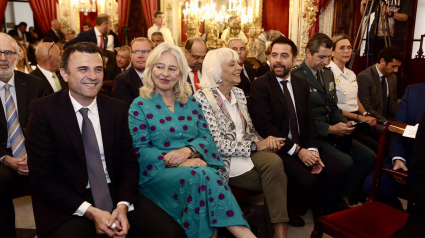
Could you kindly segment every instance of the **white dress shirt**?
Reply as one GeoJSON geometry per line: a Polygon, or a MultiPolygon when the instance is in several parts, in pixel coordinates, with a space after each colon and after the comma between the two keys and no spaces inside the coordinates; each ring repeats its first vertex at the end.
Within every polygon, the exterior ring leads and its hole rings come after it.
{"type": "MultiPolygon", "coordinates": [[[[135,70],[136,72],[140,78],[143,84],[143,72],[139,72],[136,68],[135,70]]],[[[128,69],[128,68],[127,67],[127,69],[128,69]]]]}
{"type": "Polygon", "coordinates": [[[47,79],[49,83],[53,89],[54,92],[57,92],[58,90],[56,86],[56,84],[53,78],[53,73],[49,71],[44,69],[39,65],[37,65],[37,66],[47,79]]]}
{"type": "Polygon", "coordinates": [[[166,27],[159,27],[155,24],[153,24],[153,26],[148,29],[148,38],[151,39],[152,34],[155,32],[161,32],[164,38],[164,42],[166,42],[172,45],[174,45],[174,41],[170,30],[166,27]]]}
{"type": "Polygon", "coordinates": [[[354,112],[358,111],[358,103],[357,99],[358,91],[358,86],[355,73],[349,69],[344,66],[343,72],[332,60],[328,66],[333,73],[335,78],[336,90],[338,101],[337,106],[341,109],[348,112],[354,112]]]}
{"type": "MultiPolygon", "coordinates": [[[[194,92],[196,92],[197,91],[195,87],[194,80],[194,73],[193,73],[191,68],[189,66],[189,73],[188,73],[190,80],[193,91],[194,92]]],[[[201,71],[199,70],[198,69],[197,73],[199,81],[200,83],[201,79],[201,71]]]]}
{"type": "MultiPolygon", "coordinates": [[[[8,83],[10,86],[9,90],[15,106],[17,114],[18,114],[18,107],[17,103],[16,90],[14,78],[14,72],[11,78],[8,83]]],[[[6,107],[5,102],[6,102],[5,95],[5,89],[4,87],[6,83],[5,83],[2,81],[0,81],[0,97],[4,112],[5,117],[7,115],[6,111],[6,107]]],[[[10,140],[9,136],[8,136],[6,148],[11,148],[10,140]]],[[[4,156],[0,158],[0,162],[2,162],[5,156],[4,156]]],[[[19,114],[18,117],[19,119],[19,114]]]]}
{"type": "MultiPolygon", "coordinates": [[[[297,112],[296,109],[295,100],[294,98],[292,85],[291,80],[291,75],[289,74],[288,78],[285,80],[288,81],[287,86],[289,92],[294,106],[295,113],[297,112]]],[[[287,153],[292,156],[295,152],[297,145],[295,142],[293,146],[287,153]]],[[[280,82],[284,81],[282,78],[276,77],[279,83],[279,87],[280,86],[283,93],[284,95],[283,86],[280,82]]],[[[292,140],[292,136],[290,126],[289,127],[289,131],[288,138],[292,140]]],[[[308,148],[308,150],[310,150],[318,152],[318,149],[316,148],[308,148]]],[[[299,129],[298,117],[297,120],[298,134],[300,134],[299,129]]],[[[296,116],[297,118],[297,115],[296,116]]]]}
{"type": "MultiPolygon", "coordinates": [[[[232,120],[235,125],[236,135],[236,141],[244,141],[244,131],[242,119],[241,119],[237,103],[236,98],[231,90],[231,101],[229,102],[221,92],[217,90],[232,120]]],[[[250,157],[236,156],[232,156],[231,159],[229,175],[229,178],[236,177],[249,171],[254,167],[254,165],[250,157]]]]}
{"type": "MultiPolygon", "coordinates": [[[[88,111],[88,117],[92,123],[95,133],[98,144],[101,159],[104,171],[108,185],[111,182],[106,165],[102,136],[102,133],[99,118],[97,103],[97,99],[95,99],[90,105],[85,108],[89,109],[88,111]]],[[[83,118],[79,110],[84,107],[74,99],[69,92],[70,99],[76,115],[79,127],[81,133],[82,127],[83,118]]],[[[85,201],[80,206],[73,215],[83,216],[91,204],[85,201]]],[[[120,202],[117,204],[124,204],[129,207],[129,211],[135,209],[127,202],[120,202]]],[[[90,188],[90,184],[88,180],[88,184],[86,188],[90,188]]]]}

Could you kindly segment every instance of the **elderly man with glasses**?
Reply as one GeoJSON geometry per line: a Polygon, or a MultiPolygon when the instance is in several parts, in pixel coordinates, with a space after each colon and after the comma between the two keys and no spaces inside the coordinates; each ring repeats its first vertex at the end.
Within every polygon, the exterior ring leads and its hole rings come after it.
{"type": "Polygon", "coordinates": [[[20,180],[29,180],[24,176],[28,176],[27,158],[25,146],[25,139],[23,133],[28,121],[29,113],[29,105],[32,100],[46,95],[44,86],[42,80],[38,77],[20,72],[14,70],[18,61],[17,53],[19,49],[17,44],[13,38],[4,33],[0,33],[0,99],[1,103],[0,116],[0,208],[0,231],[1,237],[10,238],[16,238],[15,229],[15,219],[14,206],[12,200],[12,192],[14,188],[20,180]]]}
{"type": "Polygon", "coordinates": [[[139,88],[143,86],[143,72],[146,66],[146,62],[150,52],[153,50],[154,46],[153,42],[149,39],[144,37],[139,37],[132,40],[131,45],[131,52],[130,56],[132,65],[129,69],[122,73],[116,76],[114,81],[113,94],[114,97],[125,102],[128,109],[135,98],[139,97],[139,88]]]}
{"type": "Polygon", "coordinates": [[[35,53],[38,65],[35,70],[30,73],[43,79],[47,93],[51,94],[60,90],[68,88],[68,84],[64,81],[59,72],[62,54],[58,46],[53,42],[44,42],[39,44],[35,53]]]}

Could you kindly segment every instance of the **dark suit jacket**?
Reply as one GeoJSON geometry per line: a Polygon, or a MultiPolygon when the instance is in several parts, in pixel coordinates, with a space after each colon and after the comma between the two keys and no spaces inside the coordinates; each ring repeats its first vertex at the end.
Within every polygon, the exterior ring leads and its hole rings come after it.
{"type": "MultiPolygon", "coordinates": [[[[39,68],[38,65],[35,70],[34,70],[29,74],[34,75],[39,77],[42,79],[46,89],[46,93],[49,94],[55,93],[49,81],[48,80],[39,68]]],[[[61,83],[62,90],[68,88],[68,83],[64,81],[62,77],[58,71],[57,73],[56,73],[59,79],[60,85],[61,83]]]]}
{"type": "Polygon", "coordinates": [[[140,95],[139,90],[143,85],[143,83],[133,66],[130,69],[120,74],[115,78],[114,83],[113,92],[114,98],[118,99],[124,102],[125,101],[127,112],[129,108],[134,99],[138,97],[140,95]]]}
{"type": "Polygon", "coordinates": [[[313,116],[316,123],[318,134],[322,137],[326,137],[328,133],[327,132],[330,126],[340,122],[346,123],[347,119],[342,115],[342,111],[338,108],[337,103],[338,103],[335,86],[334,76],[331,70],[325,67],[321,73],[324,84],[325,90],[321,87],[316,78],[316,77],[308,67],[305,61],[300,65],[293,68],[292,75],[300,77],[306,80],[309,86],[309,92],[311,100],[313,116]]]}
{"type": "MultiPolygon", "coordinates": [[[[412,85],[407,88],[405,93],[402,99],[398,110],[395,116],[395,121],[402,122],[411,125],[415,125],[420,122],[421,117],[425,109],[425,103],[418,103],[421,102],[425,102],[425,82],[420,84],[412,85]]],[[[385,162],[392,167],[392,157],[399,156],[405,159],[408,167],[410,163],[410,158],[413,144],[410,139],[403,137],[397,137],[390,141],[388,160],[385,162]]]]}
{"type": "Polygon", "coordinates": [[[116,62],[110,66],[105,68],[104,80],[114,80],[116,77],[117,76],[123,72],[121,68],[120,69],[116,63],[116,62]]]}
{"type": "MultiPolygon", "coordinates": [[[[85,200],[84,195],[88,180],[85,154],[83,141],[76,115],[69,96],[69,90],[63,90],[32,102],[30,108],[31,113],[26,131],[26,140],[31,183],[34,193],[33,198],[34,212],[38,236],[42,236],[66,221],[72,218],[74,213],[85,200]]],[[[114,206],[120,201],[126,201],[131,204],[136,202],[139,171],[139,166],[132,145],[132,139],[129,132],[127,113],[124,103],[99,93],[97,101],[106,165],[111,182],[110,191],[114,206]]]]}
{"type": "MultiPolygon", "coordinates": [[[[69,46],[76,43],[81,42],[91,42],[97,44],[97,40],[96,35],[94,28],[92,30],[80,32],[77,37],[66,43],[63,48],[65,49],[69,46]]],[[[103,49],[101,50],[105,51],[108,42],[108,38],[107,36],[103,36],[104,40],[103,49]]]]}
{"type": "Polygon", "coordinates": [[[65,34],[60,31],[58,32],[59,36],[59,38],[56,34],[51,28],[49,31],[44,34],[44,39],[50,38],[52,40],[56,43],[61,40],[65,39],[65,34]]]}
{"type": "MultiPolygon", "coordinates": [[[[286,138],[285,144],[281,150],[286,153],[293,147],[294,143],[288,139],[289,128],[289,113],[284,95],[277,79],[272,72],[269,72],[252,82],[250,96],[248,104],[249,111],[254,125],[258,133],[264,138],[271,136],[286,138]]],[[[296,76],[292,75],[291,78],[298,122],[301,146],[305,148],[316,148],[320,147],[315,123],[313,118],[308,84],[305,80],[296,76]]]]}
{"type": "Polygon", "coordinates": [[[265,74],[270,71],[270,67],[266,62],[265,64],[260,66],[257,70],[255,78],[256,77],[260,77],[264,75],[265,74]]]}
{"type": "MultiPolygon", "coordinates": [[[[8,33],[9,35],[13,37],[15,36],[19,36],[18,31],[20,29],[12,29],[14,30],[10,30],[8,33]]],[[[24,33],[26,37],[27,41],[27,42],[32,43],[32,36],[30,32],[25,31],[24,33]]]]}
{"type": "Polygon", "coordinates": [[[244,91],[245,96],[249,96],[251,83],[252,83],[255,77],[256,71],[254,68],[249,67],[246,65],[244,65],[245,68],[247,72],[249,78],[248,79],[242,69],[242,71],[240,75],[241,79],[241,82],[237,85],[236,86],[244,91]]]}
{"type": "MultiPolygon", "coordinates": [[[[358,96],[360,101],[363,105],[366,111],[370,112],[374,118],[375,116],[381,124],[388,120],[381,115],[384,107],[383,103],[382,94],[381,83],[377,69],[376,70],[376,64],[363,71],[357,76],[358,88],[358,96]]],[[[389,108],[388,115],[393,117],[396,113],[398,108],[397,91],[397,77],[394,73],[393,75],[387,78],[388,85],[389,91],[389,108]]]]}
{"type": "MultiPolygon", "coordinates": [[[[38,77],[20,72],[15,70],[14,72],[17,102],[13,102],[17,105],[20,127],[23,129],[25,128],[28,122],[29,113],[29,106],[31,101],[44,96],[47,95],[45,89],[42,79],[38,77]]],[[[0,102],[0,158],[6,155],[10,155],[6,150],[8,136],[8,132],[6,118],[3,106],[0,102]]]]}

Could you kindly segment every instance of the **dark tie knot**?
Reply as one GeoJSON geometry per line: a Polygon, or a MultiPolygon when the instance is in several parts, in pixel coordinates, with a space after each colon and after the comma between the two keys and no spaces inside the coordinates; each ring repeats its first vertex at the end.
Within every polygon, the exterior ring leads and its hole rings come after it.
{"type": "Polygon", "coordinates": [[[84,117],[82,118],[88,118],[88,110],[90,109],[86,108],[82,108],[79,110],[80,114],[84,117]]]}
{"type": "Polygon", "coordinates": [[[9,84],[5,84],[4,87],[6,91],[9,91],[10,87],[10,85],[9,84]]]}
{"type": "Polygon", "coordinates": [[[289,82],[287,80],[283,80],[279,82],[284,86],[287,86],[285,85],[289,82]]]}

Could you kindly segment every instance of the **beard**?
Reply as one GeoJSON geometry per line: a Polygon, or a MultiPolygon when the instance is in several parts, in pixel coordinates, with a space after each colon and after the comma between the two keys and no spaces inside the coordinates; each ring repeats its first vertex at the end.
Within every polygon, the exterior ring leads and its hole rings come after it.
{"type": "Polygon", "coordinates": [[[273,65],[272,70],[272,71],[276,77],[283,78],[284,78],[290,73],[290,69],[287,69],[285,65],[284,65],[276,64],[278,65],[273,65]],[[277,66],[280,66],[284,68],[281,70],[279,69],[278,71],[277,66]]]}
{"type": "Polygon", "coordinates": [[[14,64],[13,62],[11,66],[7,60],[5,61],[1,61],[0,63],[3,64],[8,64],[9,68],[5,70],[0,70],[0,80],[4,82],[8,82],[9,80],[12,76],[14,72],[15,66],[16,68],[17,60],[14,64]]]}

